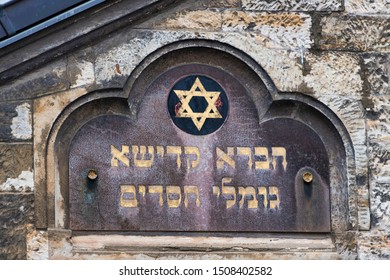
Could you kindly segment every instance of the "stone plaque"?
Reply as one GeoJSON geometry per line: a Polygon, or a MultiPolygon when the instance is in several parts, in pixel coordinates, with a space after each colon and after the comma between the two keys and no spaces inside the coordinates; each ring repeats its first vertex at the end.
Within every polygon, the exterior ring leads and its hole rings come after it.
{"type": "Polygon", "coordinates": [[[165,72],[151,83],[140,105],[136,117],[116,114],[97,116],[83,125],[73,138],[69,153],[69,182],[70,228],[74,230],[160,231],[299,232],[330,232],[329,177],[329,166],[327,154],[321,138],[305,124],[291,118],[273,117],[264,121],[260,119],[255,103],[239,80],[220,69],[201,65],[183,65],[165,72]]]}

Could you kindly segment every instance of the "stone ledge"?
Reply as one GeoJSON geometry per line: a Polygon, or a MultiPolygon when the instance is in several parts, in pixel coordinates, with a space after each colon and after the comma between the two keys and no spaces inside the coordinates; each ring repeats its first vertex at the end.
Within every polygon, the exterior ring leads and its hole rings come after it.
{"type": "Polygon", "coordinates": [[[95,235],[73,236],[72,241],[74,247],[73,250],[78,252],[87,251],[100,251],[104,250],[113,251],[165,251],[169,250],[176,251],[188,251],[192,250],[208,252],[213,251],[284,251],[311,251],[315,250],[324,251],[334,251],[335,247],[329,235],[292,235],[288,236],[282,235],[279,237],[216,237],[194,236],[127,236],[114,234],[112,235],[95,235]]]}
{"type": "Polygon", "coordinates": [[[277,0],[273,1],[261,0],[242,0],[242,5],[244,10],[265,11],[322,11],[326,12],[335,11],[343,11],[343,0],[303,0],[287,1],[277,0]]]}

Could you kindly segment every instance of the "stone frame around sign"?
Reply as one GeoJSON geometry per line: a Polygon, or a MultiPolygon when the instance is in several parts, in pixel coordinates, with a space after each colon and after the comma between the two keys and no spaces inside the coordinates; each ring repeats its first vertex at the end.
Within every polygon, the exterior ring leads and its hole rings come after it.
{"type": "MultiPolygon", "coordinates": [[[[191,40],[169,45],[149,55],[133,72],[123,90],[108,89],[97,92],[92,92],[76,100],[65,109],[56,120],[51,130],[50,136],[47,142],[43,139],[46,149],[46,167],[35,171],[45,173],[37,189],[36,196],[37,218],[36,224],[38,228],[51,228],[53,232],[67,230],[69,226],[68,178],[67,161],[69,145],[78,128],[89,119],[98,115],[107,113],[126,114],[133,118],[137,117],[138,108],[148,84],[148,79],[158,73],[179,63],[208,63],[214,66],[228,68],[230,71],[243,74],[244,84],[249,88],[260,117],[271,119],[277,117],[295,118],[301,122],[307,124],[320,135],[327,135],[322,139],[328,148],[328,155],[330,160],[331,222],[332,232],[329,237],[336,244],[335,251],[353,251],[354,247],[339,240],[346,240],[345,236],[353,236],[357,226],[357,205],[356,182],[354,174],[354,162],[352,144],[349,136],[345,128],[333,112],[316,100],[298,93],[284,93],[278,92],[269,77],[259,65],[248,56],[227,45],[205,40],[191,40]],[[263,84],[269,94],[265,96],[257,94],[256,89],[263,84]],[[262,110],[261,104],[270,104],[270,110],[262,110]],[[220,63],[223,56],[225,63],[220,63]]],[[[68,231],[67,236],[78,235],[68,231]]]]}

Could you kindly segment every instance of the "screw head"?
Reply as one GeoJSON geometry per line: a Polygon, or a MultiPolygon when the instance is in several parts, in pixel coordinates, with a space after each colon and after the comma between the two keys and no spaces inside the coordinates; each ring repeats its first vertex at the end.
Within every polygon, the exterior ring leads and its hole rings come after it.
{"type": "Polygon", "coordinates": [[[303,180],[307,183],[311,183],[313,179],[313,177],[312,173],[308,172],[305,172],[303,175],[303,180]]]}
{"type": "Polygon", "coordinates": [[[96,180],[98,176],[97,172],[94,170],[89,170],[88,173],[88,175],[87,175],[90,180],[96,180]]]}

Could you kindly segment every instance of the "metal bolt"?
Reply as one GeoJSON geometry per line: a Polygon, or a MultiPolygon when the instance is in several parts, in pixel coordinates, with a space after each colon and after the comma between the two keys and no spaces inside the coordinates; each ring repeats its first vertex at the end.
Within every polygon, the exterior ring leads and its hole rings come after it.
{"type": "Polygon", "coordinates": [[[98,175],[96,171],[94,170],[89,170],[88,173],[88,175],[87,175],[90,180],[94,180],[97,179],[98,175]]]}
{"type": "Polygon", "coordinates": [[[308,172],[305,172],[303,175],[303,180],[307,183],[311,183],[313,179],[313,177],[312,173],[308,172]]]}

